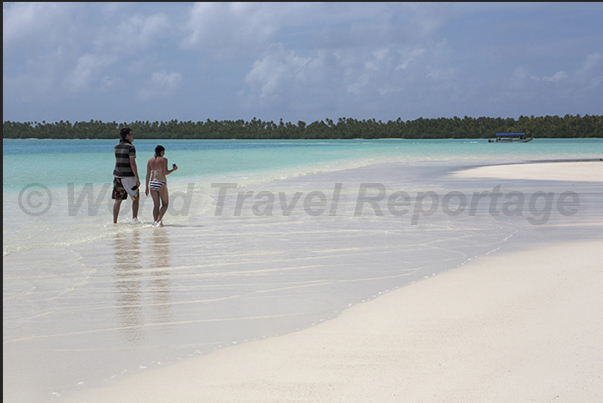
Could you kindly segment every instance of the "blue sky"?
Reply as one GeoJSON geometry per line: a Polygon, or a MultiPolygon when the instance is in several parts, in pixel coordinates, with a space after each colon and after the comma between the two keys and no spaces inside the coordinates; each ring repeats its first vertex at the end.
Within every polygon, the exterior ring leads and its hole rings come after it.
{"type": "Polygon", "coordinates": [[[303,122],[340,118],[389,120],[465,116],[514,117],[525,115],[603,115],[603,3],[161,3],[8,3],[3,3],[3,120],[22,121],[159,121],[250,120],[255,117],[262,120],[303,122]]]}

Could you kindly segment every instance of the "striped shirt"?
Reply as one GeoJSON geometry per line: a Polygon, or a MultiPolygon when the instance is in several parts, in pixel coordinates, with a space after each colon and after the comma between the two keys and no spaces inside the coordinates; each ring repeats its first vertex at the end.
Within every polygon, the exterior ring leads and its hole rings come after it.
{"type": "Polygon", "coordinates": [[[127,140],[121,140],[119,144],[114,147],[116,163],[113,175],[118,178],[131,177],[135,176],[130,164],[130,157],[136,157],[136,152],[135,148],[132,143],[127,140]]]}

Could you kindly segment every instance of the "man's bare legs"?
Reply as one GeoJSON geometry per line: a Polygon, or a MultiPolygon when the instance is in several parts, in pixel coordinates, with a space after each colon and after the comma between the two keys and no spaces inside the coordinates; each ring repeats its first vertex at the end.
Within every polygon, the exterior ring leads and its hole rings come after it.
{"type": "Polygon", "coordinates": [[[117,223],[117,221],[119,213],[122,200],[120,199],[116,199],[114,203],[113,210],[113,223],[117,223]]]}
{"type": "MultiPolygon", "coordinates": [[[[117,223],[118,218],[122,201],[121,199],[116,199],[114,203],[113,210],[113,223],[117,223]]],[[[139,208],[139,202],[140,198],[135,198],[137,199],[132,202],[132,215],[133,219],[137,219],[138,212],[139,208]]]]}
{"type": "Polygon", "coordinates": [[[137,219],[139,207],[140,197],[139,195],[132,203],[132,215],[133,219],[137,219]]]}

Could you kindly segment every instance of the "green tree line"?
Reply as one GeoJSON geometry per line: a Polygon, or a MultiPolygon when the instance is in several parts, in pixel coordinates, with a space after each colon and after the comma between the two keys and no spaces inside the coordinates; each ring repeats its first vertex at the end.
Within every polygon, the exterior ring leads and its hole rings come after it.
{"type": "Polygon", "coordinates": [[[236,120],[177,121],[161,122],[137,121],[128,123],[104,122],[93,120],[86,122],[75,122],[63,121],[51,123],[3,121],[3,138],[99,139],[114,139],[118,137],[119,129],[123,127],[131,127],[138,139],[340,139],[367,138],[440,139],[461,138],[476,139],[491,138],[500,132],[522,132],[534,138],[576,138],[603,137],[603,115],[566,115],[562,117],[557,116],[506,118],[477,117],[424,119],[408,120],[397,119],[384,122],[375,119],[361,120],[350,118],[339,118],[336,122],[328,118],[308,124],[300,120],[296,123],[265,121],[254,118],[250,121],[236,120]]]}

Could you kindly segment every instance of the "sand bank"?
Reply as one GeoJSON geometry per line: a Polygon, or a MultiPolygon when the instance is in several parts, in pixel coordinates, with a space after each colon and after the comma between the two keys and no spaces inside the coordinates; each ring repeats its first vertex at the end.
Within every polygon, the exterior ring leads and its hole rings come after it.
{"type": "Polygon", "coordinates": [[[603,162],[593,161],[587,161],[583,162],[561,162],[505,165],[488,166],[470,169],[454,173],[454,177],[462,177],[513,179],[554,180],[581,181],[603,181],[603,162]]]}
{"type": "MultiPolygon", "coordinates": [[[[74,402],[441,402],[498,402],[521,401],[599,402],[603,400],[603,345],[600,340],[603,329],[603,240],[530,246],[521,251],[496,253],[473,260],[461,267],[385,294],[374,300],[354,306],[336,318],[294,333],[230,347],[211,354],[136,375],[109,388],[86,391],[73,398],[74,402]]],[[[540,179],[558,179],[567,173],[574,179],[601,181],[596,163],[577,174],[585,163],[538,164],[540,179]]],[[[490,169],[499,176],[523,174],[533,166],[522,165],[515,172],[512,165],[474,169],[472,173],[490,169]]]]}

